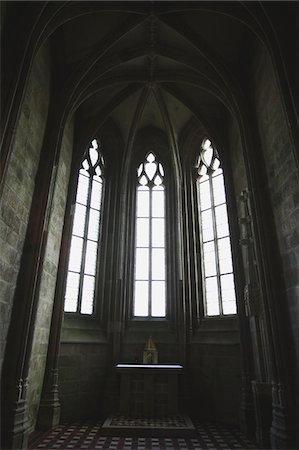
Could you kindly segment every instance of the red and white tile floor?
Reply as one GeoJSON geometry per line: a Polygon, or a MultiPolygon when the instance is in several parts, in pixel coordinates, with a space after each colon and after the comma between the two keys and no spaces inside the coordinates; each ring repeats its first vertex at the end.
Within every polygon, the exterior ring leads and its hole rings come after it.
{"type": "Polygon", "coordinates": [[[212,450],[257,449],[253,442],[246,438],[237,428],[220,424],[194,421],[195,432],[192,437],[148,437],[136,436],[132,437],[112,436],[103,436],[102,422],[66,424],[60,425],[34,438],[30,444],[29,450],[55,449],[100,450],[181,450],[189,449],[192,450],[212,450]]]}

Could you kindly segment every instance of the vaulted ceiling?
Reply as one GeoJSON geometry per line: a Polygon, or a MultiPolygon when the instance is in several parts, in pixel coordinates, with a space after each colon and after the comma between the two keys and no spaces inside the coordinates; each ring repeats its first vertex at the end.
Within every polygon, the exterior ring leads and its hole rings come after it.
{"type": "Polygon", "coordinates": [[[73,2],[65,7],[64,13],[68,18],[54,33],[53,38],[57,64],[62,65],[66,83],[73,85],[74,110],[81,126],[86,126],[92,134],[108,117],[118,126],[126,147],[138,130],[148,126],[153,126],[165,132],[176,140],[184,128],[192,119],[200,121],[206,125],[224,120],[227,113],[232,107],[236,93],[241,90],[247,51],[259,37],[260,31],[248,7],[236,2],[144,2],[73,2]]]}
{"type": "MultiPolygon", "coordinates": [[[[51,80],[62,117],[75,113],[76,130],[84,130],[85,138],[78,136],[82,143],[91,138],[108,120],[116,125],[121,135],[125,150],[129,148],[140,130],[149,126],[164,131],[173,147],[188,124],[198,123],[211,133],[225,127],[228,118],[246,109],[250,80],[255,72],[254,61],[257,46],[264,45],[271,57],[282,51],[291,56],[296,18],[296,2],[188,1],[70,1],[1,2],[1,23],[6,24],[7,48],[15,48],[14,53],[19,52],[19,58],[11,58],[9,53],[2,55],[5,66],[3,85],[9,87],[4,92],[4,97],[14,95],[12,80],[16,78],[25,82],[32,59],[41,45],[47,41],[52,49],[51,80]]],[[[290,75],[289,81],[296,89],[298,77],[293,61],[291,57],[287,62],[290,75]]],[[[63,130],[62,120],[61,124],[56,126],[63,130]]]]}

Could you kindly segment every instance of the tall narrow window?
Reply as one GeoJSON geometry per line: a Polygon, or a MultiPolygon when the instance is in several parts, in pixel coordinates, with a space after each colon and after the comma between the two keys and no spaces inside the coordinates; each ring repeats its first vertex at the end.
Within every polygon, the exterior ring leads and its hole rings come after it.
{"type": "Polygon", "coordinates": [[[139,167],[137,173],[138,182],[137,191],[135,263],[134,296],[134,308],[133,313],[135,317],[165,317],[166,313],[166,281],[165,258],[165,195],[163,182],[164,172],[162,165],[156,162],[156,158],[153,153],[149,153],[145,161],[139,167]]]}
{"type": "Polygon", "coordinates": [[[99,151],[98,141],[94,139],[86,157],[82,162],[79,172],[73,225],[68,268],[65,297],[65,312],[74,312],[91,315],[94,310],[95,284],[101,215],[102,185],[103,159],[99,151]]]}
{"type": "Polygon", "coordinates": [[[236,301],[230,240],[227,210],[223,171],[221,167],[219,158],[209,139],[204,139],[198,162],[198,185],[202,251],[204,287],[205,313],[208,316],[224,315],[236,313],[236,301]]]}

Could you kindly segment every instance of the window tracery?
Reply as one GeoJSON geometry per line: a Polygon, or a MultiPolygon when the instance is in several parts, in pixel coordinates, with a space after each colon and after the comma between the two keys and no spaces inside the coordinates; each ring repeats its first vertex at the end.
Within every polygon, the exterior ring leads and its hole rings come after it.
{"type": "Polygon", "coordinates": [[[140,164],[137,171],[137,175],[136,220],[135,259],[133,316],[138,317],[165,317],[166,313],[166,278],[165,255],[165,203],[164,170],[162,164],[156,161],[156,157],[153,153],[149,153],[144,162],[140,164]]]}
{"type": "Polygon", "coordinates": [[[236,300],[230,237],[227,210],[224,177],[219,157],[210,140],[206,138],[203,142],[197,166],[198,180],[198,199],[200,218],[201,250],[202,250],[202,265],[204,292],[204,305],[205,315],[212,316],[234,314],[236,313],[236,300]]]}
{"type": "Polygon", "coordinates": [[[65,312],[69,312],[92,315],[94,311],[94,304],[96,280],[97,265],[101,216],[103,181],[103,172],[104,162],[99,149],[98,141],[95,138],[92,142],[87,154],[83,161],[79,170],[73,225],[68,266],[64,308],[65,312]]]}

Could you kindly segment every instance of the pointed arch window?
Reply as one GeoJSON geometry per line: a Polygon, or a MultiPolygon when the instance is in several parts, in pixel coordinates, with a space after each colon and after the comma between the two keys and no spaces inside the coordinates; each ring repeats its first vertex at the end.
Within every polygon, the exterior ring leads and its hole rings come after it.
{"type": "Polygon", "coordinates": [[[99,238],[101,218],[102,195],[103,185],[103,170],[104,162],[99,149],[99,143],[95,138],[92,142],[87,155],[82,162],[79,172],[76,196],[71,242],[67,275],[64,311],[69,312],[91,315],[94,311],[94,306],[97,264],[99,245],[99,238]]]}
{"type": "Polygon", "coordinates": [[[206,138],[202,144],[197,166],[198,176],[198,200],[200,216],[200,225],[202,260],[202,265],[204,292],[204,305],[205,315],[212,316],[234,314],[236,313],[236,300],[230,237],[227,210],[224,177],[219,157],[210,140],[206,138]]]}
{"type": "Polygon", "coordinates": [[[165,198],[164,177],[164,170],[161,163],[157,162],[154,153],[149,153],[144,162],[139,165],[137,172],[137,176],[136,221],[135,256],[134,289],[133,317],[166,317],[166,278],[165,255],[165,198]]]}

